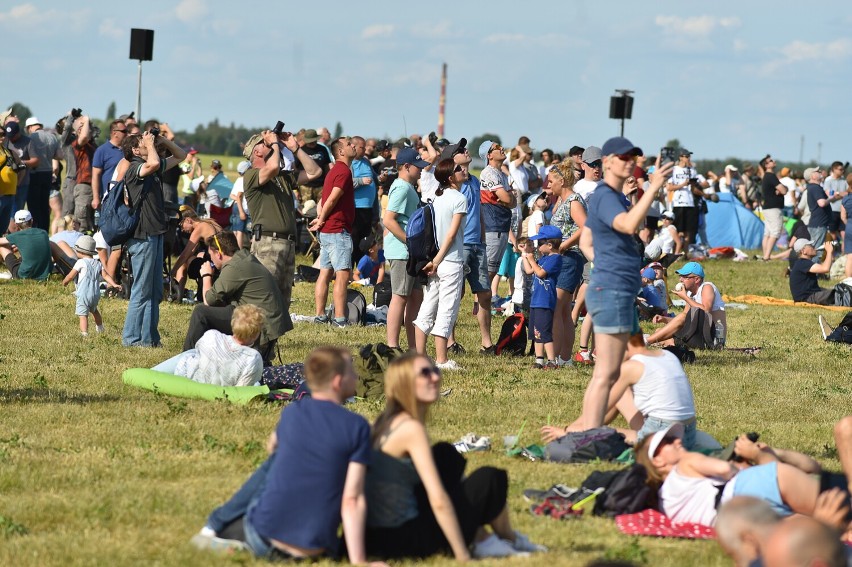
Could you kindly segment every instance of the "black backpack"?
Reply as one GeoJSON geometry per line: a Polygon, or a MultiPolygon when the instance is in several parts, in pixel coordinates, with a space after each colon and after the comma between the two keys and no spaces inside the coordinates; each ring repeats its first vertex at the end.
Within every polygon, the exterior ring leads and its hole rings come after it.
{"type": "Polygon", "coordinates": [[[839,342],[840,343],[852,344],[852,312],[848,312],[840,323],[826,338],[827,341],[839,342]]]}
{"type": "Polygon", "coordinates": [[[392,295],[391,287],[390,274],[386,272],[383,280],[374,286],[373,301],[374,307],[378,308],[384,306],[389,306],[392,295]]]}
{"type": "Polygon", "coordinates": [[[527,321],[522,313],[516,313],[506,318],[501,328],[501,331],[496,344],[496,355],[507,354],[517,356],[524,356],[526,353],[528,331],[527,330],[527,321]]]}
{"type": "Polygon", "coordinates": [[[424,267],[435,258],[439,249],[436,232],[434,207],[430,201],[420,207],[411,215],[406,226],[406,244],[409,256],[407,262],[406,269],[408,274],[414,277],[421,275],[424,267]]]}
{"type": "Polygon", "coordinates": [[[604,487],[604,492],[597,497],[593,513],[597,515],[611,517],[619,515],[636,513],[651,507],[651,499],[653,492],[647,484],[647,471],[641,464],[635,464],[622,470],[616,471],[594,472],[583,482],[582,487],[593,490],[604,487]]]}

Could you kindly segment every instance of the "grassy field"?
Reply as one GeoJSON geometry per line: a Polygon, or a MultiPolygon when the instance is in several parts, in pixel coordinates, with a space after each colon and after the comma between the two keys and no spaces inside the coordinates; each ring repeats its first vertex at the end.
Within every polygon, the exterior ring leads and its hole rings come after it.
{"type": "MultiPolygon", "coordinates": [[[[54,277],[46,284],[0,280],[0,564],[9,566],[126,565],[209,565],[260,564],[245,555],[222,557],[193,549],[187,541],[202,526],[209,511],[229,496],[265,457],[262,443],[279,418],[280,406],[244,407],[166,397],[123,385],[119,376],[126,367],[150,367],[180,351],[191,307],[183,304],[162,304],[163,349],[124,349],[119,342],[126,303],[108,298],[101,302],[107,333],[84,340],[79,336],[72,294],[54,277]]],[[[740,432],[759,431],[765,441],[809,453],[829,467],[838,467],[831,434],[834,421],[850,411],[850,348],[822,341],[816,322],[819,312],[836,324],[842,313],[807,308],[751,306],[744,310],[729,310],[728,346],[762,346],[756,357],[730,352],[699,353],[697,362],[686,369],[695,390],[699,427],[725,443],[740,432]]],[[[457,358],[464,370],[444,377],[452,393],[436,407],[430,422],[433,440],[455,440],[467,432],[491,436],[497,447],[526,422],[522,443],[538,442],[538,426],[549,420],[565,423],[578,415],[590,368],[574,368],[545,372],[531,370],[529,359],[498,359],[469,354],[457,358]]],[[[520,493],[527,487],[546,488],[558,481],[577,486],[596,466],[558,465],[509,458],[496,450],[469,455],[469,466],[494,465],[510,470],[510,508],[517,527],[551,548],[551,553],[511,562],[526,565],[581,565],[603,556],[662,566],[729,565],[715,543],[629,537],[620,534],[611,520],[589,517],[564,522],[532,516],[520,493]]],[[[730,295],[751,293],[789,298],[782,262],[740,264],[720,260],[706,263],[709,279],[730,295]]],[[[356,345],[384,340],[384,327],[338,329],[299,323],[281,342],[284,361],[301,361],[312,346],[325,343],[356,345]]],[[[462,309],[460,342],[474,353],[479,343],[467,296],[462,309]]],[[[301,283],[295,286],[293,313],[313,314],[313,284],[301,283]]],[[[358,402],[350,408],[372,419],[380,408],[376,403],[358,402]]],[[[446,565],[448,559],[433,559],[428,565],[446,565]]]]}

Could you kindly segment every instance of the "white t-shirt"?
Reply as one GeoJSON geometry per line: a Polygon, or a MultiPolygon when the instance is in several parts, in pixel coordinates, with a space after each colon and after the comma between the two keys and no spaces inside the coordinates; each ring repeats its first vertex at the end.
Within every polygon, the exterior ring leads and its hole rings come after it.
{"type": "Polygon", "coordinates": [[[247,202],[244,193],[244,179],[242,175],[235,180],[230,197],[235,201],[241,198],[243,210],[248,214],[249,210],[247,206],[247,202]]]}
{"type": "Polygon", "coordinates": [[[669,254],[674,253],[675,247],[674,234],[678,231],[674,225],[669,225],[668,227],[664,226],[659,231],[658,241],[664,254],[669,254]]]}
{"type": "Polygon", "coordinates": [[[514,276],[514,290],[511,301],[516,305],[522,306],[524,301],[524,279],[525,275],[523,258],[521,256],[516,262],[514,276]]]}
{"type": "Polygon", "coordinates": [[[509,162],[509,170],[514,184],[514,188],[518,190],[522,195],[528,193],[529,189],[529,175],[522,163],[521,167],[516,167],[513,162],[509,162]]]}
{"type": "Polygon", "coordinates": [[[419,185],[421,197],[421,201],[426,202],[435,200],[435,193],[440,186],[434,175],[434,168],[429,168],[422,171],[419,181],[419,185]]]}
{"type": "Polygon", "coordinates": [[[591,196],[597,186],[598,182],[585,179],[581,179],[575,183],[573,190],[577,193],[582,197],[587,203],[590,195],[591,196]]]}
{"type": "Polygon", "coordinates": [[[175,369],[175,374],[189,378],[194,381],[222,386],[251,386],[261,378],[263,365],[260,353],[252,348],[241,345],[230,335],[212,329],[205,332],[194,348],[184,352],[175,369]]]}
{"type": "Polygon", "coordinates": [[[798,194],[795,181],[788,176],[779,179],[779,182],[787,188],[787,192],[784,196],[784,207],[794,207],[794,202],[793,200],[794,196],[798,197],[798,194]]]}
{"type": "MultiPolygon", "coordinates": [[[[692,187],[688,183],[686,186],[675,191],[672,195],[672,207],[691,207],[695,206],[695,201],[692,192],[692,187]]],[[[698,177],[693,167],[688,167],[674,166],[672,175],[668,183],[675,185],[681,184],[689,179],[698,177]]]]}
{"type": "Polygon", "coordinates": [[[695,417],[695,405],[691,386],[680,362],[675,355],[663,349],[659,356],[635,355],[630,359],[643,364],[644,370],[641,378],[632,388],[636,407],[642,415],[670,421],[683,421],[695,417]]]}
{"type": "MultiPolygon", "coordinates": [[[[436,233],[440,247],[451,227],[453,216],[460,213],[466,216],[467,212],[467,200],[459,191],[452,189],[445,189],[442,195],[435,198],[434,202],[436,233]]],[[[444,260],[459,263],[464,263],[464,238],[465,218],[462,218],[461,223],[450,245],[450,249],[444,254],[444,260]]]]}
{"type": "Polygon", "coordinates": [[[544,215],[542,211],[538,210],[534,210],[530,215],[527,221],[527,236],[531,238],[537,234],[539,230],[541,225],[547,224],[544,215]]]}

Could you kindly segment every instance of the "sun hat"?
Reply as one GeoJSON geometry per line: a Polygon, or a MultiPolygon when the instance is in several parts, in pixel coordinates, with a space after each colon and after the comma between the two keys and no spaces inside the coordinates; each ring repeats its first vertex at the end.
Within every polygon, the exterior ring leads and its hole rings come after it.
{"type": "Polygon", "coordinates": [[[664,430],[654,433],[648,447],[648,454],[649,458],[653,459],[657,450],[665,437],[669,436],[673,436],[678,439],[682,439],[684,432],[684,428],[683,424],[679,422],[674,422],[669,427],[664,430]]]}
{"type": "Polygon", "coordinates": [[[97,255],[95,239],[88,235],[84,235],[78,238],[75,244],[74,249],[79,252],[92,256],[97,255]]]}

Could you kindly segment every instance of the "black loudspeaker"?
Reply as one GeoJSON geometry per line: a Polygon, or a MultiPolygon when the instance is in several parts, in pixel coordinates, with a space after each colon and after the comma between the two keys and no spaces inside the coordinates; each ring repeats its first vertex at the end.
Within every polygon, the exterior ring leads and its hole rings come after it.
{"type": "Polygon", "coordinates": [[[610,119],[631,119],[632,115],[633,97],[629,96],[612,96],[610,104],[610,119]]]}
{"type": "Polygon", "coordinates": [[[129,59],[144,61],[151,61],[153,56],[154,30],[132,28],[130,46],[129,59]]]}

